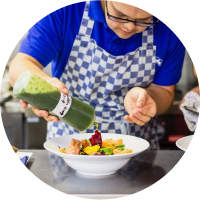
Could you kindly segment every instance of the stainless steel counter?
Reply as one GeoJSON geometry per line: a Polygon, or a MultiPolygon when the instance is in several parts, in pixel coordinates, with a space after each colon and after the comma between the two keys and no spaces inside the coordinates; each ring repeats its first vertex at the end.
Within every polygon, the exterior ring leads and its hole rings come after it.
{"type": "Polygon", "coordinates": [[[132,194],[142,190],[150,186],[159,180],[167,174],[177,163],[184,153],[185,152],[177,150],[175,151],[146,151],[134,157],[121,169],[116,173],[112,175],[105,176],[99,177],[93,177],[81,175],[67,165],[62,158],[55,155],[44,150],[20,150],[23,151],[28,151],[33,152],[33,156],[30,159],[26,166],[34,175],[47,184],[56,189],[65,193],[81,197],[89,198],[94,199],[106,199],[120,197],[132,194]]]}

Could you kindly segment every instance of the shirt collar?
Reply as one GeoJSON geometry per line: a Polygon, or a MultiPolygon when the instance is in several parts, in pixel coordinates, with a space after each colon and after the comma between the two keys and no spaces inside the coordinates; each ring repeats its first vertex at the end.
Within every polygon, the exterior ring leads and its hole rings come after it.
{"type": "Polygon", "coordinates": [[[89,12],[88,11],[88,16],[96,21],[98,21],[104,24],[106,24],[107,28],[108,27],[105,19],[105,15],[103,11],[101,6],[101,2],[98,0],[94,0],[96,1],[90,1],[89,12]]]}

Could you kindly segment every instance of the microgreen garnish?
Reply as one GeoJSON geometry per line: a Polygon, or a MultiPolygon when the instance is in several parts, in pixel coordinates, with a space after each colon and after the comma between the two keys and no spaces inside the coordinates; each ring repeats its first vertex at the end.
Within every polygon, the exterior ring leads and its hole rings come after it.
{"type": "Polygon", "coordinates": [[[87,142],[88,142],[90,146],[92,146],[90,140],[88,138],[87,142]]]}
{"type": "Polygon", "coordinates": [[[96,122],[95,121],[93,125],[96,126],[96,130],[98,130],[98,123],[96,122]]]}

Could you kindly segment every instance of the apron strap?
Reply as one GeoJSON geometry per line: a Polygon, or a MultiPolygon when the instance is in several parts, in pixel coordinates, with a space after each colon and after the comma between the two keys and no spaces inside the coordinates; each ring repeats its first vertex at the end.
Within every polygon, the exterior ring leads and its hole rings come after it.
{"type": "Polygon", "coordinates": [[[85,7],[82,19],[81,24],[79,31],[79,34],[77,35],[81,36],[85,36],[90,38],[91,36],[91,35],[93,28],[94,24],[94,20],[88,17],[88,13],[89,9],[90,1],[87,1],[85,5],[85,7]]]}
{"type": "MultiPolygon", "coordinates": [[[[148,27],[146,30],[143,31],[142,36],[142,46],[145,45],[149,46],[153,46],[153,38],[154,40],[153,35],[153,26],[148,27]]],[[[152,17],[151,23],[153,23],[153,19],[152,17]]]]}

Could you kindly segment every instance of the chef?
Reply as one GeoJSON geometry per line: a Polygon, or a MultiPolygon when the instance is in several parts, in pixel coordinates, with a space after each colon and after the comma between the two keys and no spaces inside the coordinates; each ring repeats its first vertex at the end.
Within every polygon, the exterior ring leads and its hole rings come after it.
{"type": "MultiPolygon", "coordinates": [[[[23,71],[30,70],[57,88],[65,94],[69,93],[74,97],[89,104],[94,107],[100,133],[110,133],[134,135],[145,139],[149,141],[152,149],[159,149],[159,145],[156,133],[156,115],[162,114],[171,106],[174,99],[174,94],[175,84],[179,81],[185,53],[185,49],[183,45],[174,33],[163,23],[149,13],[136,7],[128,5],[123,3],[111,1],[90,1],[78,3],[64,7],[46,16],[37,23],[29,30],[28,34],[21,44],[18,54],[13,60],[10,66],[10,83],[13,86],[17,78],[23,71]],[[52,61],[52,78],[41,70],[52,61]]],[[[32,109],[37,116],[45,118],[48,122],[48,128],[47,139],[49,139],[69,134],[79,133],[79,131],[64,123],[59,121],[57,117],[50,115],[47,111],[39,110],[32,106],[32,109]]],[[[96,127],[92,127],[84,132],[93,133],[96,127]]],[[[23,108],[27,108],[27,102],[20,101],[23,108]]]]}

